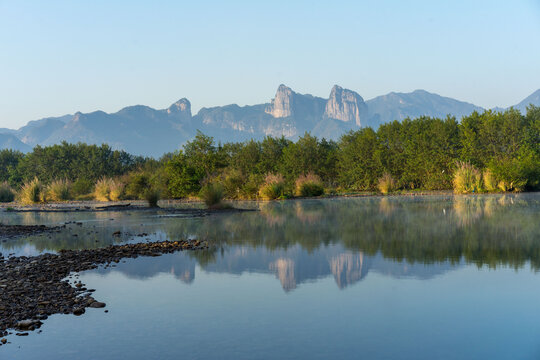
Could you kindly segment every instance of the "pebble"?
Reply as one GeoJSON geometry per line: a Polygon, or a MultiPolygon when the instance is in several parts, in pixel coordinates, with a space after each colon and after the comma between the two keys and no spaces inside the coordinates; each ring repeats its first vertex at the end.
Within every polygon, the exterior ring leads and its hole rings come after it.
{"type": "Polygon", "coordinates": [[[206,243],[196,240],[182,240],[176,241],[114,245],[98,249],[72,250],[60,250],[58,254],[43,254],[33,257],[22,256],[5,258],[0,253],[0,337],[8,336],[8,329],[24,331],[15,335],[22,336],[28,335],[27,331],[37,330],[42,324],[41,320],[45,320],[48,316],[59,313],[80,315],[84,314],[86,308],[104,308],[106,304],[95,300],[83,284],[79,281],[72,285],[67,278],[73,273],[97,268],[100,265],[109,265],[113,263],[117,263],[124,258],[136,258],[140,256],[155,256],[185,250],[196,250],[209,248],[206,243]]]}

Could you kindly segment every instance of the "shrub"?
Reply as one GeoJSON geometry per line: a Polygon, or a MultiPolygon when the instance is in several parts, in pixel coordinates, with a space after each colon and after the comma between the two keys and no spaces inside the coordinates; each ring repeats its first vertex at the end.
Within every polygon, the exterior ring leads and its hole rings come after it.
{"type": "Polygon", "coordinates": [[[284,196],[285,188],[285,182],[282,175],[278,175],[272,174],[268,174],[265,179],[263,184],[259,190],[259,196],[263,199],[267,200],[271,200],[279,198],[284,196]]]}
{"type": "Polygon", "coordinates": [[[97,201],[118,201],[122,193],[123,187],[121,183],[110,178],[103,177],[97,181],[95,186],[94,195],[97,201]]]}
{"type": "Polygon", "coordinates": [[[71,192],[71,183],[67,180],[54,180],[47,188],[47,195],[51,200],[56,201],[66,201],[72,199],[71,192]]]}
{"type": "Polygon", "coordinates": [[[240,170],[229,170],[222,174],[221,179],[221,183],[223,187],[226,197],[232,199],[237,199],[242,197],[242,189],[245,182],[245,178],[240,170]]]}
{"type": "Polygon", "coordinates": [[[457,167],[454,174],[453,181],[454,192],[459,193],[469,193],[479,191],[481,187],[482,176],[479,170],[473,165],[468,162],[458,162],[457,167]]]}
{"type": "Polygon", "coordinates": [[[498,186],[501,191],[523,191],[528,181],[528,172],[525,165],[518,159],[508,158],[510,159],[500,159],[496,161],[492,161],[490,165],[498,181],[498,186]]]}
{"type": "Polygon", "coordinates": [[[200,193],[200,197],[208,207],[216,207],[220,205],[223,199],[224,195],[224,189],[222,185],[217,183],[208,183],[202,187],[200,193]]]}
{"type": "Polygon", "coordinates": [[[160,198],[161,194],[159,190],[151,188],[152,189],[148,189],[144,194],[144,198],[147,200],[149,208],[150,207],[158,207],[158,202],[160,198]]]}
{"type": "Polygon", "coordinates": [[[488,168],[483,173],[483,182],[485,190],[489,191],[490,192],[496,191],[496,190],[498,186],[497,181],[494,174],[492,170],[488,168]]]}
{"type": "Polygon", "coordinates": [[[380,192],[385,195],[395,190],[396,186],[396,183],[393,177],[388,173],[384,173],[382,177],[378,179],[378,183],[377,186],[380,192]]]}
{"type": "Polygon", "coordinates": [[[126,182],[125,191],[125,197],[132,199],[139,199],[146,198],[147,193],[150,186],[150,180],[148,175],[144,173],[141,172],[131,173],[125,177],[126,182]]]}
{"type": "Polygon", "coordinates": [[[71,187],[72,193],[74,196],[79,197],[85,195],[91,194],[93,191],[93,186],[94,186],[93,182],[85,178],[80,178],[73,182],[73,183],[71,187]]]}
{"type": "Polygon", "coordinates": [[[11,202],[14,200],[15,196],[14,192],[7,182],[3,182],[5,183],[0,184],[0,202],[11,202]]]}
{"type": "Polygon", "coordinates": [[[36,177],[32,181],[24,183],[20,190],[18,195],[19,201],[25,204],[30,204],[37,203],[41,201],[46,201],[46,196],[43,190],[43,186],[40,181],[36,177]]]}
{"type": "Polygon", "coordinates": [[[295,185],[295,192],[296,196],[308,197],[311,196],[319,196],[324,194],[324,187],[320,178],[320,177],[312,173],[308,173],[307,175],[302,175],[296,180],[295,185]]]}
{"type": "Polygon", "coordinates": [[[248,199],[256,199],[258,195],[259,189],[264,179],[264,176],[257,174],[250,174],[245,182],[242,187],[241,192],[243,198],[248,199]]]}

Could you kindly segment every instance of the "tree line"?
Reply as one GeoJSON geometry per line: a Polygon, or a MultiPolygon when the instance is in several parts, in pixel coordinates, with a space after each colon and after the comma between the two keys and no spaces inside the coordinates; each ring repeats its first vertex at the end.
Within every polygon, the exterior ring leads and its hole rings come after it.
{"type": "Polygon", "coordinates": [[[490,175],[507,190],[527,191],[540,189],[540,108],[531,105],[523,116],[518,110],[475,112],[458,122],[454,117],[440,118],[422,117],[383,124],[378,129],[364,128],[346,133],[337,141],[316,138],[308,133],[293,141],[283,138],[267,137],[260,141],[217,143],[214,139],[199,132],[196,137],[174,153],[165,154],[159,160],[131,155],[123,151],[113,150],[107,145],[62,144],[45,147],[37,146],[32,152],[25,154],[10,150],[0,150],[0,182],[8,182],[14,189],[35,178],[45,183],[58,179],[66,179],[80,188],[78,192],[91,191],[92,184],[102,177],[117,178],[124,186],[124,197],[140,197],[144,190],[151,187],[160,191],[162,197],[177,198],[196,196],[209,184],[220,184],[227,198],[258,198],[262,187],[270,178],[282,182],[281,195],[287,196],[294,193],[295,181],[310,173],[328,192],[375,191],[385,177],[392,182],[392,189],[413,190],[446,190],[455,187],[454,175],[461,163],[490,175]]]}

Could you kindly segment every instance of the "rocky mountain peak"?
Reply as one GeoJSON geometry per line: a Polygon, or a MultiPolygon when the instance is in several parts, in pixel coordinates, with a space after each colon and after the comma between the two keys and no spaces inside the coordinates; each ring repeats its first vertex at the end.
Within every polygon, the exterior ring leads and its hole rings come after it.
{"type": "Polygon", "coordinates": [[[191,105],[188,99],[184,98],[181,99],[174,103],[167,109],[167,113],[170,115],[171,114],[184,113],[189,114],[190,118],[191,116],[191,105]]]}
{"type": "Polygon", "coordinates": [[[294,100],[296,93],[290,88],[282,84],[278,88],[275,96],[272,100],[270,105],[265,108],[265,112],[271,115],[275,118],[281,118],[293,116],[294,100]]]}
{"type": "Polygon", "coordinates": [[[346,122],[353,122],[360,127],[367,116],[367,106],[361,96],[352,90],[344,89],[336,84],[332,89],[328,100],[326,104],[325,113],[325,117],[340,120],[346,122]]]}

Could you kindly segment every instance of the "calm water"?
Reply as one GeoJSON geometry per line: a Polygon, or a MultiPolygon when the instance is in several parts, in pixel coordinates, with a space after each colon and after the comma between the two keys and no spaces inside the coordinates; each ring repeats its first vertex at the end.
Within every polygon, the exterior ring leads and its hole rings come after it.
{"type": "Polygon", "coordinates": [[[0,251],[4,254],[31,255],[66,248],[93,248],[119,242],[173,239],[192,237],[209,240],[210,251],[177,253],[159,257],[131,259],[111,269],[83,272],[81,278],[89,287],[97,289],[94,297],[107,303],[108,314],[101,309],[88,309],[84,316],[54,315],[46,321],[41,334],[33,333],[27,337],[10,337],[11,345],[0,347],[0,359],[286,359],[310,358],[426,359],[540,359],[540,194],[457,197],[369,198],[314,200],[259,204],[261,211],[190,219],[146,212],[53,214],[49,213],[0,213],[3,222],[57,224],[75,220],[84,222],[84,226],[70,225],[61,233],[0,242],[0,251]],[[119,239],[110,235],[118,229],[125,234],[119,239]]]}

